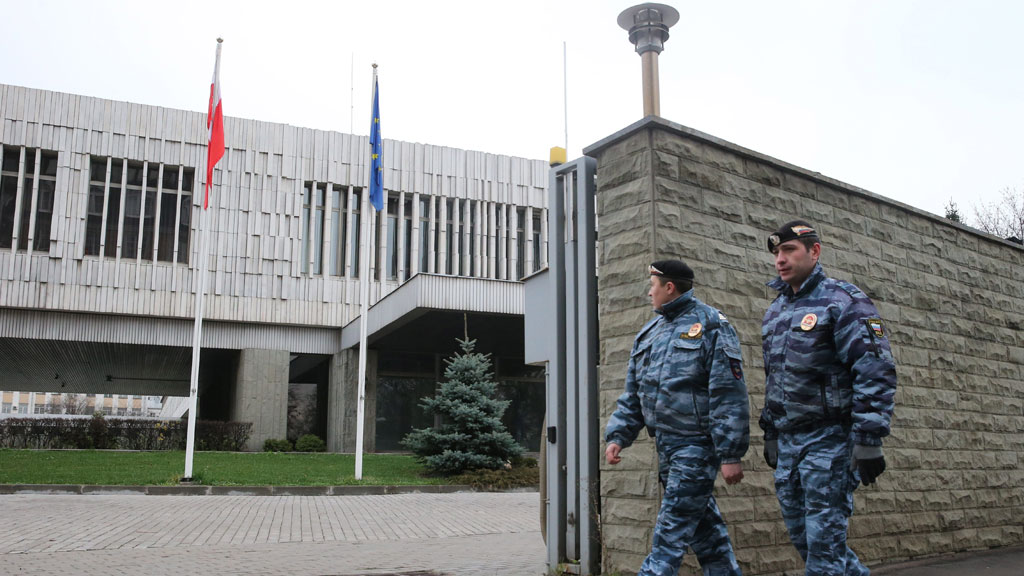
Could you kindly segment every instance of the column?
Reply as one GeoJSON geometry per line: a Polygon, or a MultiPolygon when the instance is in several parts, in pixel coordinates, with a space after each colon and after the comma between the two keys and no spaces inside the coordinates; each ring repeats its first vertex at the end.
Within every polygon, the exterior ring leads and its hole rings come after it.
{"type": "Polygon", "coordinates": [[[230,414],[231,421],[252,422],[253,426],[245,447],[246,451],[261,451],[265,440],[285,438],[287,433],[287,414],[290,353],[286,350],[245,349],[240,352],[238,369],[230,414]]]}

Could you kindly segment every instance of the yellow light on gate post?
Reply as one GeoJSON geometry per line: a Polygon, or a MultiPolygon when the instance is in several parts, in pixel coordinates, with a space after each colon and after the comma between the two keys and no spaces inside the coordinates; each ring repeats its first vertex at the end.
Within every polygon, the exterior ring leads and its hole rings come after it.
{"type": "Polygon", "coordinates": [[[550,149],[549,160],[549,166],[555,166],[563,164],[567,161],[567,153],[565,148],[555,146],[550,149]]]}

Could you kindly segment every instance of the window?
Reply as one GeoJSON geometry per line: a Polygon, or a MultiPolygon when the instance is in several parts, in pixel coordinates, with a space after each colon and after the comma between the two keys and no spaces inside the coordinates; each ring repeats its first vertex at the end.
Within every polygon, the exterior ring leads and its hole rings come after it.
{"type": "MultiPolygon", "coordinates": [[[[117,257],[117,252],[121,210],[121,199],[124,189],[123,185],[126,175],[127,165],[121,160],[114,160],[110,159],[108,164],[110,173],[109,178],[110,185],[107,189],[106,211],[107,215],[104,243],[105,248],[104,255],[110,257],[117,257]]],[[[101,186],[100,216],[102,220],[103,190],[101,186]]],[[[106,166],[99,173],[101,181],[105,179],[106,166]]]]}
{"type": "Polygon", "coordinates": [[[533,248],[533,269],[528,272],[530,273],[535,272],[541,268],[541,252],[542,248],[541,235],[541,218],[538,210],[533,216],[532,240],[533,248]]]}
{"type": "Polygon", "coordinates": [[[397,280],[398,270],[398,209],[399,199],[390,195],[387,199],[387,230],[385,271],[387,280],[397,280]]]}
{"type": "Polygon", "coordinates": [[[92,157],[90,164],[90,178],[84,250],[84,255],[114,257],[151,259],[155,248],[157,261],[187,263],[190,231],[194,169],[186,167],[125,161],[120,159],[92,157]],[[157,206],[160,212],[158,221],[157,206]]]}
{"type": "Polygon", "coordinates": [[[526,275],[525,270],[526,242],[526,235],[524,227],[526,219],[526,212],[525,208],[520,207],[516,209],[517,232],[516,237],[516,278],[521,279],[526,275]]]}
{"type": "Polygon", "coordinates": [[[188,237],[190,226],[192,181],[194,174],[192,170],[182,167],[164,166],[161,188],[157,257],[159,261],[174,261],[175,246],[178,246],[178,262],[187,262],[188,237]],[[176,227],[178,216],[183,222],[176,227]]]}
{"type": "Polygon", "coordinates": [[[4,402],[0,408],[0,413],[8,414],[12,412],[12,404],[7,402],[4,402]]]}
{"type": "Polygon", "coordinates": [[[477,235],[479,200],[475,206],[471,206],[469,210],[469,241],[467,247],[467,253],[470,257],[472,264],[469,275],[480,276],[480,267],[479,258],[480,254],[477,248],[479,245],[477,235]]]}
{"type": "Polygon", "coordinates": [[[312,274],[322,274],[322,254],[326,193],[326,183],[318,183],[313,190],[313,182],[306,182],[304,187],[303,198],[302,225],[302,273],[310,273],[310,253],[312,249],[312,274]],[[313,218],[313,230],[309,228],[310,218],[313,218]]]}
{"type": "Polygon", "coordinates": [[[343,276],[345,271],[345,264],[344,260],[345,254],[346,226],[347,217],[346,209],[348,194],[345,188],[335,185],[332,189],[332,205],[331,248],[331,255],[329,271],[332,276],[343,276]]]}
{"type": "Polygon", "coordinates": [[[360,246],[361,222],[360,218],[361,214],[361,204],[362,189],[355,189],[355,194],[352,196],[351,205],[352,212],[351,221],[350,251],[351,273],[352,278],[358,278],[360,271],[360,246]]]}
{"type": "MultiPolygon", "coordinates": [[[[131,162],[127,164],[127,177],[125,185],[125,191],[123,227],[123,233],[121,247],[121,256],[128,258],[136,258],[138,249],[138,243],[141,226],[143,183],[143,169],[141,164],[131,162]]],[[[110,245],[108,241],[108,257],[110,245]]]]}
{"type": "Polygon", "coordinates": [[[429,271],[428,267],[429,257],[429,239],[430,203],[428,195],[419,195],[419,271],[425,273],[429,271]]]}
{"type": "Polygon", "coordinates": [[[455,269],[453,262],[455,259],[454,254],[455,242],[454,240],[457,234],[455,227],[454,211],[458,208],[455,199],[445,199],[446,207],[445,213],[446,223],[445,246],[447,254],[444,273],[451,275],[455,269]]]}
{"type": "Polygon", "coordinates": [[[403,224],[405,232],[404,237],[404,266],[406,279],[412,276],[412,265],[413,229],[413,218],[412,209],[413,205],[411,195],[407,195],[404,201],[403,220],[403,224]]]}
{"type": "Polygon", "coordinates": [[[142,259],[151,259],[153,254],[157,201],[159,190],[159,163],[149,163],[146,170],[145,179],[144,205],[142,215],[142,231],[141,254],[142,259]]]}
{"type": "Polygon", "coordinates": [[[49,251],[57,167],[57,153],[28,148],[4,147],[2,154],[2,163],[0,167],[0,248],[12,248],[17,205],[17,193],[21,163],[21,154],[24,153],[24,159],[18,241],[18,250],[28,250],[30,230],[32,234],[32,251],[49,251]],[[35,196],[35,211],[33,212],[33,196],[35,196]],[[39,166],[35,165],[39,155],[39,166]],[[32,228],[33,217],[35,228],[32,228]],[[38,184],[36,181],[38,169],[38,184]]]}
{"type": "MultiPolygon", "coordinates": [[[[32,232],[32,251],[48,251],[50,244],[50,232],[52,221],[52,212],[56,183],[57,157],[56,153],[48,152],[41,152],[40,159],[38,188],[36,195],[35,228],[32,232]]],[[[36,167],[34,152],[26,151],[25,175],[22,198],[21,218],[19,236],[19,250],[28,250],[32,210],[33,185],[36,167]]]]}

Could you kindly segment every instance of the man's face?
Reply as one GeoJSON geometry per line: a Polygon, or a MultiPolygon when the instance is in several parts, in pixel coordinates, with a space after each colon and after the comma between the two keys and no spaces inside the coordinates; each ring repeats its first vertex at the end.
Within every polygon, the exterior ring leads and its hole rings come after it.
{"type": "Polygon", "coordinates": [[[820,255],[821,244],[815,243],[809,251],[797,238],[783,243],[773,250],[775,267],[781,279],[796,290],[811,274],[820,255]]]}
{"type": "Polygon", "coordinates": [[[679,295],[675,288],[675,284],[668,282],[662,283],[657,276],[650,276],[650,288],[648,293],[652,307],[656,310],[660,310],[663,305],[675,299],[679,295]]]}

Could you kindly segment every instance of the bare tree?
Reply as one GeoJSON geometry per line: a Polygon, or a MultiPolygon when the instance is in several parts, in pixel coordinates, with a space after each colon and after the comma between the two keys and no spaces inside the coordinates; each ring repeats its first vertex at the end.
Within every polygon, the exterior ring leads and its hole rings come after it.
{"type": "Polygon", "coordinates": [[[46,414],[61,414],[63,410],[63,396],[51,396],[45,406],[44,410],[46,414]]]}
{"type": "Polygon", "coordinates": [[[76,394],[64,394],[63,405],[64,413],[69,414],[85,414],[88,408],[88,404],[86,399],[76,394]]]}
{"type": "Polygon", "coordinates": [[[1024,188],[1005,188],[999,201],[974,206],[974,225],[981,230],[1000,237],[1008,239],[1024,240],[1024,188]]]}

